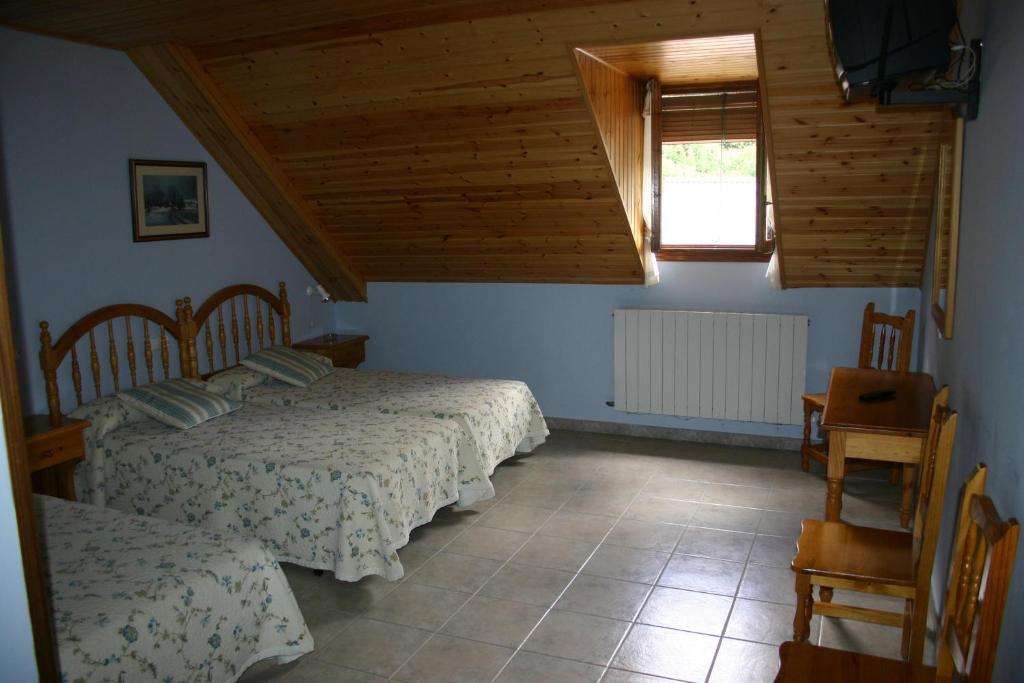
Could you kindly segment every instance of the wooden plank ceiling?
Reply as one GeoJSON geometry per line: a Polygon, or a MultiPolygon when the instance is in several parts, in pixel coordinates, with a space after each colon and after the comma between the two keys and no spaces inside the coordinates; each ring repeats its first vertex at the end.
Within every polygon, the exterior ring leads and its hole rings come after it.
{"type": "MultiPolygon", "coordinates": [[[[635,215],[638,198],[614,159],[634,153],[635,125],[602,126],[602,114],[615,105],[583,82],[616,84],[616,79],[573,51],[585,45],[591,55],[618,46],[727,34],[759,34],[784,286],[920,286],[939,141],[949,133],[948,114],[935,110],[877,112],[871,104],[846,106],[832,77],[822,0],[421,0],[173,1],[147,4],[125,0],[11,0],[0,5],[0,23],[126,50],[311,271],[342,298],[364,298],[366,280],[638,283],[643,280],[635,215]]],[[[688,55],[663,51],[646,57],[682,79],[691,69],[688,55]]],[[[722,67],[749,68],[724,53],[711,58],[722,67]]]]}

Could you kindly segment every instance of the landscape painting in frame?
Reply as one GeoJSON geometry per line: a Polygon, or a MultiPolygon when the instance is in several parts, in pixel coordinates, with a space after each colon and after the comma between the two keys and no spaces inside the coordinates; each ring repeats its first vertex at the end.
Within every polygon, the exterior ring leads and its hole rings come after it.
{"type": "Polygon", "coordinates": [[[201,162],[181,162],[140,160],[132,159],[130,163],[131,188],[133,211],[133,237],[136,242],[158,240],[209,237],[207,198],[206,164],[201,162]]]}

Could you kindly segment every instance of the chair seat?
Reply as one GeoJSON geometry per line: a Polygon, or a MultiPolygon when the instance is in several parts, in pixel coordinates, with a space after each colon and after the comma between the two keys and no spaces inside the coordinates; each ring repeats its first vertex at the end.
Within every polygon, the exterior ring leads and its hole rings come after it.
{"type": "Polygon", "coordinates": [[[805,404],[810,404],[813,406],[823,409],[826,398],[826,393],[807,393],[802,395],[802,399],[805,404]]]}
{"type": "Polygon", "coordinates": [[[912,537],[911,533],[844,524],[844,523],[808,519],[803,521],[801,534],[797,542],[797,552],[791,564],[793,570],[817,576],[825,576],[909,586],[914,586],[912,537]]]}
{"type": "Polygon", "coordinates": [[[848,683],[906,682],[915,683],[933,683],[936,679],[935,668],[885,658],[790,641],[782,644],[780,651],[781,666],[775,681],[779,683],[809,682],[848,683]]]}

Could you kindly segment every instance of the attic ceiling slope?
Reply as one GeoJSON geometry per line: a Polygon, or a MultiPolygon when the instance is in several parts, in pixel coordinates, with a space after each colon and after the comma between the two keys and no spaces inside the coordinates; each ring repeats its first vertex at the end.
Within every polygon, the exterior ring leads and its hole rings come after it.
{"type": "Polygon", "coordinates": [[[122,0],[15,2],[0,6],[0,21],[104,44],[123,46],[176,40],[188,44],[231,117],[251,131],[252,138],[306,206],[335,251],[366,279],[585,282],[641,282],[642,275],[623,193],[609,163],[607,136],[603,137],[574,69],[572,47],[622,45],[704,36],[757,32],[762,53],[767,131],[772,144],[778,243],[785,286],[919,286],[922,272],[938,146],[950,129],[948,113],[936,110],[878,111],[870,104],[846,105],[834,81],[826,41],[822,0],[639,0],[603,3],[565,0],[353,0],[297,0],[293,3],[183,0],[125,6],[122,0]]]}

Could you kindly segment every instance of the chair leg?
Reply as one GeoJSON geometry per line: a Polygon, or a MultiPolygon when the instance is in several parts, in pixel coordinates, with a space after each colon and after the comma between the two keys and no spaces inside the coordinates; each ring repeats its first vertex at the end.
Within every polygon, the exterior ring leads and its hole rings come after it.
{"type": "Polygon", "coordinates": [[[916,466],[904,464],[902,471],[903,476],[902,489],[902,499],[900,513],[900,523],[903,528],[909,528],[910,524],[913,507],[913,501],[914,485],[916,466]]]}
{"type": "Polygon", "coordinates": [[[809,471],[810,465],[810,461],[807,452],[811,445],[811,437],[812,419],[814,411],[811,405],[805,402],[804,405],[804,424],[803,441],[801,449],[801,469],[805,472],[809,471]]]}
{"type": "Polygon", "coordinates": [[[826,586],[819,586],[819,601],[823,603],[831,603],[833,598],[833,588],[826,586]]]}
{"type": "Polygon", "coordinates": [[[889,468],[889,483],[894,486],[900,483],[901,474],[901,470],[900,466],[894,466],[889,468]]]}
{"type": "Polygon", "coordinates": [[[798,642],[806,642],[810,634],[810,623],[813,612],[813,601],[812,588],[809,575],[801,573],[796,573],[796,611],[794,619],[794,640],[798,642]]]}
{"type": "Polygon", "coordinates": [[[910,599],[906,599],[904,607],[904,612],[901,647],[901,657],[905,660],[909,658],[910,654],[911,639],[914,601],[910,599]]]}

